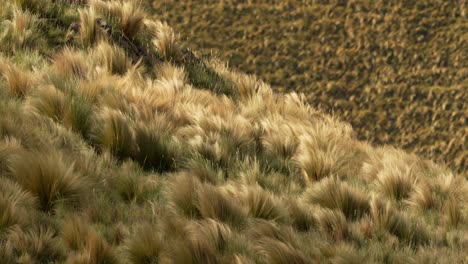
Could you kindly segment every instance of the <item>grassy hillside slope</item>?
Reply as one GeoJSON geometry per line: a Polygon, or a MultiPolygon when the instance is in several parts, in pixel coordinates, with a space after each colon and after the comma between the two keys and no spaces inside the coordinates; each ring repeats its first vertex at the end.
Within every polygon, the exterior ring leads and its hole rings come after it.
{"type": "Polygon", "coordinates": [[[397,145],[406,150],[440,162],[445,162],[458,171],[466,171],[468,167],[468,130],[466,118],[468,114],[468,5],[466,1],[292,1],[241,1],[235,0],[187,1],[155,0],[152,4],[157,17],[167,20],[188,44],[195,49],[206,54],[213,50],[229,61],[230,66],[258,76],[271,84],[274,90],[304,92],[311,104],[319,106],[327,112],[333,112],[344,120],[350,122],[357,133],[358,138],[368,140],[373,143],[397,145]]]}
{"type": "Polygon", "coordinates": [[[468,229],[468,184],[466,179],[442,166],[392,147],[374,147],[356,138],[351,126],[319,111],[307,104],[304,95],[274,93],[270,86],[255,77],[231,70],[216,59],[200,59],[191,52],[180,47],[175,34],[168,25],[152,18],[133,1],[85,1],[12,0],[4,3],[0,12],[0,257],[2,263],[340,263],[436,263],[441,260],[453,263],[467,261],[468,229]]]}

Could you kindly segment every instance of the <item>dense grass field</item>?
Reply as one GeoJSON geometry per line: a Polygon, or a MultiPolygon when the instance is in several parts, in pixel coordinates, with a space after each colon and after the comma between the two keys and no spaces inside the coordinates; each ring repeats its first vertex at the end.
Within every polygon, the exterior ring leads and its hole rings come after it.
{"type": "Polygon", "coordinates": [[[360,140],[350,124],[311,105],[305,95],[294,92],[277,93],[262,79],[229,68],[221,59],[202,56],[186,48],[169,25],[158,20],[150,10],[134,1],[94,1],[10,0],[2,3],[0,30],[0,263],[269,263],[462,263],[468,261],[468,182],[463,175],[443,165],[390,146],[376,146],[360,140]]]}
{"type": "Polygon", "coordinates": [[[194,1],[154,0],[153,7],[155,17],[168,21],[188,45],[203,54],[215,52],[232,67],[257,76],[272,85],[274,90],[304,92],[310,103],[351,123],[359,138],[377,144],[391,144],[433,160],[446,163],[460,173],[468,169],[468,127],[467,123],[468,107],[468,1],[342,1],[338,0],[318,1],[297,1],[293,0],[273,1],[208,0],[194,1]]]}

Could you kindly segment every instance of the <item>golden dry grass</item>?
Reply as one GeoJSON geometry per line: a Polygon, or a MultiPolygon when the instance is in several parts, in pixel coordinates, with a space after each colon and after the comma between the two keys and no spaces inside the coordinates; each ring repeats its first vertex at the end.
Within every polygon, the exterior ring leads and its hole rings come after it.
{"type": "MultiPolygon", "coordinates": [[[[90,1],[91,5],[82,5],[78,1],[45,1],[44,10],[37,9],[34,1],[30,5],[8,1],[7,8],[21,8],[21,12],[33,12],[42,25],[37,35],[49,44],[33,50],[25,46],[18,47],[19,53],[2,52],[0,66],[0,227],[0,260],[14,263],[340,263],[426,261],[436,255],[450,263],[467,261],[468,185],[466,177],[444,166],[389,146],[378,147],[359,141],[350,125],[313,107],[301,93],[275,93],[269,85],[256,77],[232,70],[218,60],[199,58],[166,34],[173,32],[166,24],[162,40],[147,23],[159,23],[129,1],[90,1]],[[97,17],[113,25],[113,33],[96,37],[103,24],[94,24],[97,17]],[[79,31],[68,26],[77,21],[83,22],[79,31]]],[[[0,13],[1,20],[9,20],[8,14],[0,13]]]]}

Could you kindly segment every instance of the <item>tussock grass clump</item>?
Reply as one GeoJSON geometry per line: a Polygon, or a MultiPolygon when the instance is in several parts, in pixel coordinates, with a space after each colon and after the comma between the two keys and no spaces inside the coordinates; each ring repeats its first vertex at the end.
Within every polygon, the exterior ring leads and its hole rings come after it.
{"type": "Polygon", "coordinates": [[[408,199],[408,204],[416,208],[418,208],[422,210],[427,210],[436,208],[439,206],[439,202],[437,200],[429,183],[425,181],[420,181],[414,188],[410,195],[408,199]]]}
{"type": "Polygon", "coordinates": [[[21,154],[23,150],[23,148],[20,141],[18,140],[14,137],[10,137],[8,136],[3,133],[7,131],[2,131],[5,129],[4,125],[6,125],[2,122],[0,122],[0,134],[3,138],[0,142],[0,173],[6,173],[8,169],[9,162],[13,157],[21,154]]]}
{"type": "Polygon", "coordinates": [[[295,234],[291,228],[276,223],[261,219],[255,219],[250,221],[247,229],[246,230],[246,234],[247,238],[253,241],[257,241],[265,238],[269,238],[275,240],[280,241],[295,248],[299,247],[298,246],[298,242],[296,238],[295,234]]]}
{"type": "Polygon", "coordinates": [[[200,187],[201,183],[199,179],[190,175],[185,173],[182,173],[175,176],[172,180],[170,184],[170,188],[168,191],[168,195],[175,206],[184,214],[189,217],[199,217],[201,214],[198,209],[196,205],[197,191],[200,187]]]}
{"type": "Polygon", "coordinates": [[[426,244],[429,240],[429,236],[425,228],[420,224],[412,221],[406,216],[398,212],[391,206],[390,202],[384,202],[378,199],[379,198],[374,198],[371,202],[371,218],[377,230],[382,230],[387,231],[392,234],[396,236],[400,239],[412,245],[426,244]]]}
{"type": "Polygon", "coordinates": [[[352,245],[345,243],[341,243],[331,250],[332,252],[331,263],[342,264],[348,263],[349,264],[357,264],[364,263],[369,260],[369,259],[358,253],[356,247],[355,249],[352,245]]]}
{"type": "Polygon", "coordinates": [[[220,169],[211,161],[199,156],[194,156],[182,166],[187,169],[186,173],[190,174],[197,178],[202,182],[207,182],[211,184],[216,185],[224,181],[225,179],[224,172],[220,169]]]}
{"type": "Polygon", "coordinates": [[[166,245],[161,235],[155,227],[151,225],[144,225],[137,228],[133,234],[124,242],[123,252],[127,260],[135,264],[159,263],[161,256],[161,254],[166,245]]]}
{"type": "Polygon", "coordinates": [[[299,144],[299,139],[295,135],[295,131],[291,124],[287,123],[286,120],[281,120],[284,122],[272,122],[267,119],[262,122],[262,127],[264,132],[261,138],[262,147],[267,156],[272,157],[281,157],[285,159],[292,158],[296,151],[299,144]]]}
{"type": "Polygon", "coordinates": [[[226,95],[234,98],[238,96],[238,91],[233,83],[221,77],[221,76],[211,69],[206,67],[207,66],[200,62],[190,62],[186,67],[188,78],[192,85],[196,87],[201,89],[205,89],[211,91],[216,94],[221,95],[226,95]]]}
{"type": "Polygon", "coordinates": [[[166,60],[173,60],[178,63],[182,57],[182,52],[181,48],[178,43],[180,38],[176,35],[171,27],[167,23],[159,21],[145,20],[145,26],[151,35],[152,39],[152,43],[159,54],[166,60]]]}
{"type": "Polygon", "coordinates": [[[282,204],[278,201],[276,197],[265,191],[260,188],[251,188],[247,196],[246,200],[249,210],[249,215],[256,218],[261,218],[267,220],[279,221],[280,222],[285,221],[287,217],[287,212],[282,204]]]}
{"type": "Polygon", "coordinates": [[[300,143],[294,156],[293,160],[297,163],[306,182],[311,183],[315,181],[319,181],[323,178],[336,174],[346,161],[346,155],[336,141],[331,140],[327,142],[323,142],[324,139],[319,138],[314,135],[304,135],[299,138],[300,143]]]}
{"type": "Polygon", "coordinates": [[[123,0],[115,1],[111,1],[91,0],[89,4],[90,6],[90,10],[94,11],[98,17],[105,18],[106,21],[112,25],[117,27],[121,32],[131,39],[135,38],[142,30],[144,25],[143,23],[146,15],[141,8],[141,1],[127,1],[123,0]]]}
{"type": "Polygon", "coordinates": [[[104,41],[101,41],[96,48],[96,55],[107,72],[114,74],[123,75],[130,69],[132,64],[130,60],[125,53],[123,49],[118,46],[114,44],[112,45],[104,41]]]}
{"type": "Polygon", "coordinates": [[[402,199],[408,198],[411,192],[414,188],[418,179],[414,172],[412,168],[408,166],[401,167],[394,164],[390,164],[384,163],[383,168],[378,174],[376,179],[374,183],[378,191],[384,194],[390,198],[398,201],[402,199]]]}
{"type": "Polygon", "coordinates": [[[302,252],[294,248],[287,244],[283,243],[283,242],[268,238],[263,238],[256,243],[256,244],[260,254],[263,256],[267,263],[282,264],[291,263],[298,264],[302,264],[311,263],[302,252]]]}
{"type": "Polygon", "coordinates": [[[24,260],[31,263],[45,263],[49,261],[63,261],[65,256],[65,250],[61,242],[52,230],[44,227],[39,227],[32,229],[24,230],[17,228],[13,229],[9,232],[6,247],[11,247],[16,254],[17,260],[18,261],[24,260]]]}
{"type": "Polygon", "coordinates": [[[28,10],[34,13],[44,13],[50,10],[51,6],[51,0],[13,0],[12,2],[18,6],[25,10],[28,10]]]}
{"type": "Polygon", "coordinates": [[[188,235],[189,240],[195,244],[201,244],[206,243],[211,249],[211,251],[216,252],[216,251],[221,252],[226,249],[228,242],[231,238],[232,234],[231,230],[228,225],[216,221],[215,219],[207,219],[198,221],[190,224],[186,227],[186,231],[188,235]]]}
{"type": "Polygon", "coordinates": [[[65,79],[70,78],[74,78],[83,79],[87,78],[89,71],[89,67],[87,63],[86,64],[86,59],[83,53],[78,51],[75,51],[69,48],[66,48],[63,50],[54,57],[54,68],[55,72],[60,76],[65,79]]]}
{"type": "Polygon", "coordinates": [[[291,224],[296,230],[301,231],[308,231],[313,228],[317,227],[317,221],[313,213],[313,208],[308,205],[304,204],[300,201],[291,200],[288,203],[289,216],[291,220],[291,224]]]}
{"type": "Polygon", "coordinates": [[[59,121],[62,119],[65,105],[65,94],[51,85],[46,86],[42,86],[35,90],[28,103],[29,108],[33,113],[46,116],[51,118],[55,121],[59,121]]]}
{"type": "Polygon", "coordinates": [[[144,173],[138,165],[131,162],[132,161],[126,161],[122,166],[122,167],[111,180],[111,184],[112,186],[120,196],[124,200],[128,202],[136,202],[140,203],[146,201],[154,187],[154,182],[149,181],[149,178],[145,177],[144,173]]]}
{"type": "Polygon", "coordinates": [[[86,242],[91,231],[90,230],[89,224],[85,223],[84,219],[77,216],[71,217],[66,218],[64,224],[62,228],[62,238],[67,248],[75,252],[80,251],[86,248],[86,242]]]}
{"type": "Polygon", "coordinates": [[[209,64],[215,71],[235,84],[239,92],[240,98],[247,99],[251,97],[255,94],[259,92],[265,84],[263,81],[254,76],[239,72],[233,70],[228,68],[228,66],[217,58],[213,58],[208,61],[209,64]]]}
{"type": "MultiPolygon", "coordinates": [[[[4,199],[9,203],[17,208],[22,208],[26,209],[30,211],[37,207],[37,199],[29,191],[25,190],[22,186],[12,179],[4,178],[0,178],[0,195],[3,195],[4,199]]],[[[27,220],[26,218],[21,220],[27,220]]]]}
{"type": "Polygon", "coordinates": [[[87,9],[85,10],[79,10],[80,22],[80,28],[78,40],[80,44],[84,47],[89,47],[93,45],[98,43],[102,40],[107,39],[107,37],[100,27],[96,24],[96,20],[100,17],[93,9],[87,9]]]}
{"type": "Polygon", "coordinates": [[[206,184],[201,184],[196,193],[197,196],[196,201],[196,206],[198,210],[203,218],[211,218],[216,219],[220,221],[228,223],[235,227],[240,227],[245,223],[246,219],[246,212],[244,208],[237,204],[235,200],[222,192],[212,185],[206,184]]]}
{"type": "Polygon", "coordinates": [[[74,171],[74,166],[67,163],[60,154],[55,152],[47,154],[35,152],[24,153],[21,158],[17,158],[13,160],[10,166],[11,173],[14,178],[24,189],[32,193],[39,201],[40,208],[45,211],[51,211],[57,202],[65,202],[71,204],[78,204],[83,201],[87,192],[88,184],[82,177],[74,171]]]}
{"type": "Polygon", "coordinates": [[[343,212],[347,219],[356,219],[370,211],[369,199],[366,195],[356,189],[349,186],[345,183],[343,183],[333,177],[329,179],[324,179],[311,187],[304,193],[304,199],[309,202],[317,204],[330,209],[337,209],[343,212]]]}
{"type": "Polygon", "coordinates": [[[32,14],[28,11],[24,11],[16,6],[11,6],[8,2],[4,8],[12,14],[8,19],[3,21],[0,31],[0,50],[6,53],[16,52],[22,49],[31,48],[35,45],[41,45],[41,37],[39,33],[39,20],[37,16],[32,14]]]}
{"type": "Polygon", "coordinates": [[[136,147],[135,140],[135,135],[133,127],[131,126],[130,119],[123,113],[117,110],[113,110],[108,108],[105,108],[98,114],[96,127],[94,134],[94,139],[98,146],[109,151],[119,159],[123,160],[131,157],[135,152],[136,147]]]}
{"type": "Polygon", "coordinates": [[[141,123],[136,124],[135,130],[135,139],[137,147],[136,153],[134,156],[135,160],[139,162],[144,168],[151,169],[161,172],[174,170],[177,165],[177,161],[181,158],[182,152],[181,148],[175,143],[170,135],[169,125],[154,120],[152,124],[148,125],[141,123]]]}
{"type": "Polygon", "coordinates": [[[11,246],[7,247],[4,243],[0,243],[0,259],[6,263],[14,263],[16,262],[12,247],[11,246]]]}
{"type": "Polygon", "coordinates": [[[81,218],[73,217],[69,216],[66,220],[63,230],[62,237],[68,249],[75,253],[68,255],[67,263],[118,263],[118,259],[116,254],[109,244],[99,236],[93,228],[81,218]]]}
{"type": "Polygon", "coordinates": [[[468,182],[461,176],[455,175],[451,172],[441,172],[435,180],[434,191],[437,196],[442,202],[449,198],[453,199],[461,203],[468,203],[468,182]]]}
{"type": "Polygon", "coordinates": [[[12,201],[2,193],[0,193],[0,234],[3,234],[5,230],[26,220],[26,215],[24,211],[20,211],[22,210],[16,206],[13,201],[12,201]]]}
{"type": "Polygon", "coordinates": [[[443,209],[444,213],[444,218],[443,216],[444,223],[449,229],[452,228],[456,228],[467,221],[465,218],[468,214],[464,215],[463,210],[464,209],[461,204],[461,203],[457,201],[454,199],[449,199],[445,204],[445,205],[443,209]]]}
{"type": "Polygon", "coordinates": [[[346,217],[341,210],[321,209],[315,213],[319,227],[322,232],[331,236],[334,240],[339,241],[349,238],[350,234],[350,228],[347,221],[346,222],[346,217]]]}
{"type": "Polygon", "coordinates": [[[92,135],[93,120],[95,120],[95,114],[93,110],[96,110],[91,103],[90,103],[81,95],[73,93],[68,95],[65,99],[65,104],[62,122],[64,126],[80,134],[83,138],[87,140],[91,139],[92,135]]]}
{"type": "Polygon", "coordinates": [[[35,82],[31,77],[29,73],[20,69],[14,65],[0,58],[0,75],[6,80],[9,93],[10,94],[17,97],[24,97],[33,86],[35,82]]]}
{"type": "Polygon", "coordinates": [[[220,262],[217,252],[213,250],[209,241],[205,241],[199,240],[193,241],[181,239],[178,239],[171,245],[173,249],[171,251],[170,256],[173,263],[202,263],[213,264],[220,262]]]}

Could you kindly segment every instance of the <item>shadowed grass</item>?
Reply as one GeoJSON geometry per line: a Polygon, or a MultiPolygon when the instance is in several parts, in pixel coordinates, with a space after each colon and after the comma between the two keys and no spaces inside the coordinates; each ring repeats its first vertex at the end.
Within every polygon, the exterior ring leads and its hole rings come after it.
{"type": "Polygon", "coordinates": [[[145,169],[153,169],[160,172],[175,170],[178,161],[181,157],[181,148],[174,143],[167,129],[164,125],[158,124],[146,125],[142,123],[136,124],[135,135],[136,144],[138,148],[133,158],[140,163],[145,169]]]}
{"type": "Polygon", "coordinates": [[[135,140],[134,130],[129,121],[129,118],[119,111],[106,108],[98,115],[97,120],[94,125],[96,126],[93,138],[97,145],[104,149],[108,150],[119,159],[124,160],[132,156],[135,152],[136,147],[135,140]]]}

